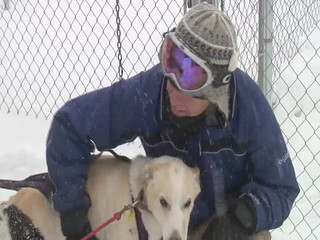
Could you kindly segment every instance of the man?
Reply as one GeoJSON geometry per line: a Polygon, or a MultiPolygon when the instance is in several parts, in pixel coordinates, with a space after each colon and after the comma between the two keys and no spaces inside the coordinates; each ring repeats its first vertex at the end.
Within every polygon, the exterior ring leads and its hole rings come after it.
{"type": "MultiPolygon", "coordinates": [[[[90,199],[85,190],[91,154],[96,147],[99,151],[110,149],[139,137],[148,156],[153,157],[168,155],[179,157],[190,166],[197,166],[201,172],[201,193],[196,201],[190,222],[190,234],[201,228],[205,229],[201,239],[219,240],[232,239],[257,239],[255,233],[279,227],[288,216],[299,190],[293,167],[278,123],[268,103],[255,82],[237,67],[238,56],[235,30],[230,20],[221,12],[208,3],[202,3],[190,9],[179,23],[176,29],[166,34],[160,53],[160,64],[125,81],[118,82],[109,87],[81,96],[67,103],[55,114],[47,141],[47,163],[50,176],[56,187],[56,192],[53,197],[54,208],[61,213],[62,230],[69,239],[79,239],[91,230],[87,217],[87,213],[90,206],[90,199]]],[[[265,237],[270,237],[268,230],[265,237]]]]}

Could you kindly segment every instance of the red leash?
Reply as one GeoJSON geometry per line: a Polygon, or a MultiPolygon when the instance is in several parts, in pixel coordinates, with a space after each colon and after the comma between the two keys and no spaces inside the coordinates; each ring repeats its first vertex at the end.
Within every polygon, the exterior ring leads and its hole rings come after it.
{"type": "Polygon", "coordinates": [[[134,203],[130,204],[125,206],[121,211],[114,213],[114,216],[104,223],[102,224],[93,231],[87,235],[83,238],[80,240],[88,240],[103,229],[104,228],[108,226],[108,225],[116,220],[120,220],[123,213],[128,210],[134,208],[137,202],[136,200],[134,203]]]}

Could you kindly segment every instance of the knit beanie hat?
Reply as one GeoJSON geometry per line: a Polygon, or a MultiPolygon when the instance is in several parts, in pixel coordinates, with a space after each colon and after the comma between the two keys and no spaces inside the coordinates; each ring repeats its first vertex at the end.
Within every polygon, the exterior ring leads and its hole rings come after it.
{"type": "MultiPolygon", "coordinates": [[[[186,53],[187,50],[191,59],[190,52],[197,58],[202,59],[204,63],[203,65],[207,72],[210,71],[211,79],[206,80],[211,83],[197,90],[187,91],[180,89],[183,93],[190,96],[208,99],[210,103],[215,104],[226,119],[226,126],[231,116],[231,109],[229,109],[230,90],[229,83],[233,72],[237,69],[238,59],[236,37],[234,26],[228,17],[221,11],[216,8],[211,4],[204,2],[190,9],[179,22],[177,27],[173,32],[175,40],[179,48],[186,53]]],[[[163,65],[166,53],[162,53],[162,63],[163,65]]],[[[167,74],[164,68],[165,73],[169,77],[173,75],[167,74]]]]}
{"type": "Polygon", "coordinates": [[[189,10],[181,20],[178,25],[175,31],[175,36],[180,40],[182,44],[189,48],[193,53],[202,59],[207,61],[208,64],[213,65],[228,65],[228,71],[232,72],[236,69],[238,62],[236,35],[234,27],[229,18],[221,11],[216,8],[212,5],[205,2],[200,4],[199,4],[189,10]]]}

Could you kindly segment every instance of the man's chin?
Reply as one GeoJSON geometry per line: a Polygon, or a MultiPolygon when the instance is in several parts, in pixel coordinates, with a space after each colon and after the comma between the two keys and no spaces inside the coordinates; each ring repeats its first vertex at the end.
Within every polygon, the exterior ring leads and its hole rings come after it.
{"type": "Polygon", "coordinates": [[[172,114],[176,117],[189,117],[189,116],[188,112],[179,110],[171,109],[172,114]]]}

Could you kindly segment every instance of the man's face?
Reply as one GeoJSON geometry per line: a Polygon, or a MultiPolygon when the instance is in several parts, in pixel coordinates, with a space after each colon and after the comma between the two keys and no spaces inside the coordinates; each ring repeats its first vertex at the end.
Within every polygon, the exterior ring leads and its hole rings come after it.
{"type": "Polygon", "coordinates": [[[194,117],[199,115],[204,112],[207,108],[209,104],[208,100],[193,98],[182,93],[175,87],[174,87],[170,81],[167,81],[167,84],[166,89],[168,93],[170,101],[171,112],[177,117],[194,117]]]}

